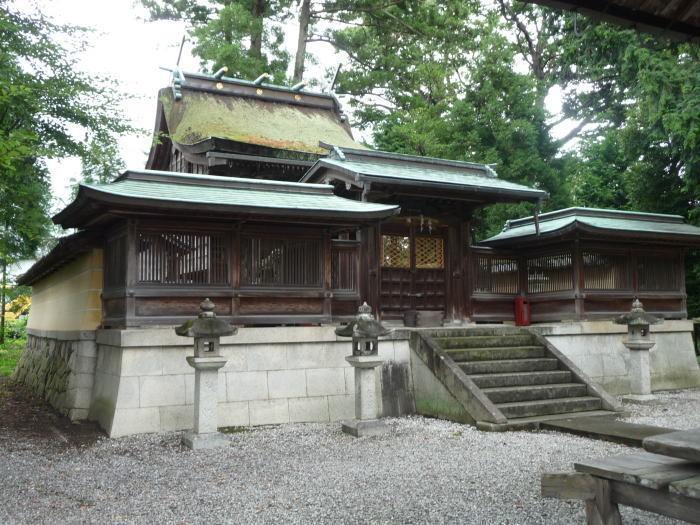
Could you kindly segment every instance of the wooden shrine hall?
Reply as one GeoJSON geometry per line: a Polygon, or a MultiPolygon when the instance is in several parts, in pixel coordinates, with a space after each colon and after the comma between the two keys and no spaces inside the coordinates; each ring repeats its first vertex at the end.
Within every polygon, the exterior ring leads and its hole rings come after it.
{"type": "Polygon", "coordinates": [[[193,316],[204,296],[216,301],[217,314],[238,325],[285,325],[342,322],[353,316],[362,300],[371,303],[380,319],[400,321],[413,312],[430,312],[436,323],[512,321],[514,297],[525,294],[531,302],[533,322],[610,317],[628,310],[633,296],[640,296],[651,312],[670,318],[686,318],[683,254],[686,247],[700,244],[700,230],[673,216],[584,209],[564,210],[509,222],[504,232],[475,246],[470,239],[471,220],[476,210],[494,203],[529,202],[536,206],[547,197],[546,192],[500,179],[488,165],[374,151],[354,141],[346,116],[333,95],[222,77],[174,71],[171,85],[159,92],[155,127],[156,139],[144,170],[128,170],[109,184],[81,184],[75,200],[53,218],[56,224],[78,232],[65,238],[21,278],[21,284],[38,285],[82,254],[99,252],[102,262],[98,325],[104,328],[175,324],[193,316]]]}

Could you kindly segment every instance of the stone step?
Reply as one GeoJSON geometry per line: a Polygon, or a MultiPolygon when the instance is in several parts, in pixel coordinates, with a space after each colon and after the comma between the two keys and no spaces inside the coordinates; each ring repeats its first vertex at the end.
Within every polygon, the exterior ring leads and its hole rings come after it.
{"type": "Polygon", "coordinates": [[[451,349],[445,350],[455,362],[508,359],[536,358],[545,357],[546,353],[544,346],[508,346],[506,347],[480,348],[467,348],[451,349]]]}
{"type": "Polygon", "coordinates": [[[598,410],[602,408],[602,403],[600,399],[596,397],[585,396],[579,397],[517,402],[496,404],[497,407],[507,419],[557,414],[598,410]]]}
{"type": "Polygon", "coordinates": [[[579,383],[565,383],[561,384],[534,385],[490,388],[484,388],[483,391],[493,403],[507,403],[525,401],[556,399],[575,397],[585,397],[588,393],[586,385],[579,383]]]}
{"type": "Polygon", "coordinates": [[[514,346],[528,346],[536,344],[536,340],[533,334],[526,333],[521,334],[505,335],[470,336],[466,337],[444,337],[436,338],[437,343],[444,349],[448,349],[457,348],[461,349],[466,348],[484,348],[514,346]]]}
{"type": "Polygon", "coordinates": [[[430,330],[435,339],[462,337],[487,336],[529,335],[530,333],[527,329],[510,326],[498,325],[500,326],[482,326],[467,328],[445,328],[430,330]]]}
{"type": "Polygon", "coordinates": [[[470,375],[470,378],[478,387],[483,388],[531,385],[540,385],[558,383],[570,383],[572,380],[572,375],[570,371],[562,370],[555,370],[551,371],[525,372],[502,373],[482,374],[470,375]]]}
{"type": "Polygon", "coordinates": [[[529,372],[540,371],[557,370],[559,361],[555,358],[533,358],[531,359],[514,359],[492,360],[467,362],[459,364],[463,371],[468,374],[484,374],[514,372],[529,372]]]}

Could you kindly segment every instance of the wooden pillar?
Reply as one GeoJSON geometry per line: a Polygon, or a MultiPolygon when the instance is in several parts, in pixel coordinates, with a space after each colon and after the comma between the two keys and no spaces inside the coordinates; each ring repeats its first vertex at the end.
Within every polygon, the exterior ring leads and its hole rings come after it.
{"type": "Polygon", "coordinates": [[[381,251],[380,244],[381,240],[380,224],[375,224],[364,227],[358,233],[358,238],[360,242],[359,273],[359,282],[360,302],[365,301],[373,307],[373,312],[377,319],[379,319],[380,306],[379,301],[379,289],[381,265],[380,263],[381,251]]]}
{"type": "Polygon", "coordinates": [[[459,292],[462,290],[462,265],[463,251],[461,243],[461,223],[450,223],[448,227],[447,246],[447,256],[448,262],[446,269],[446,295],[447,317],[453,322],[462,320],[463,316],[463,294],[459,292]]]}
{"type": "Polygon", "coordinates": [[[323,287],[324,291],[323,308],[323,315],[325,322],[331,322],[332,308],[332,256],[331,235],[328,230],[324,230],[323,235],[323,287]]]}
{"type": "Polygon", "coordinates": [[[682,248],[678,250],[679,264],[679,272],[681,299],[680,307],[682,314],[682,319],[687,319],[687,300],[686,285],[685,262],[685,257],[687,249],[682,248]]]}
{"type": "Polygon", "coordinates": [[[240,311],[240,294],[241,262],[241,223],[234,226],[231,237],[231,252],[230,259],[231,263],[230,274],[230,281],[232,289],[231,308],[232,316],[238,316],[240,311]]]}
{"type": "Polygon", "coordinates": [[[126,276],[125,291],[126,295],[125,300],[125,323],[127,327],[135,325],[135,288],[138,277],[136,264],[137,222],[133,219],[127,220],[126,253],[126,276]]]}
{"type": "Polygon", "coordinates": [[[368,278],[369,284],[368,295],[368,299],[371,305],[374,309],[374,313],[377,319],[381,318],[380,312],[381,312],[380,304],[381,266],[380,262],[381,254],[381,226],[378,224],[369,228],[368,251],[368,278]]]}
{"type": "Polygon", "coordinates": [[[583,290],[584,288],[583,263],[580,244],[580,240],[576,238],[573,243],[572,250],[573,289],[575,312],[575,318],[579,320],[583,319],[585,314],[584,307],[584,297],[583,290]]]}
{"type": "Polygon", "coordinates": [[[472,285],[472,260],[471,243],[470,220],[460,222],[460,243],[462,252],[460,257],[462,278],[460,289],[463,297],[463,307],[462,316],[463,320],[469,320],[473,314],[472,309],[472,303],[471,299],[473,286],[472,285]]]}

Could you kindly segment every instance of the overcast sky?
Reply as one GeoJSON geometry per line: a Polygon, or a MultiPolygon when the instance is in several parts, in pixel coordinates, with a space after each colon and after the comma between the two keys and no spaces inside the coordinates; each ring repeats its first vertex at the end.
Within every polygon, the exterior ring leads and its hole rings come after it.
{"type": "MultiPolygon", "coordinates": [[[[181,40],[186,31],[184,23],[167,21],[145,22],[147,14],[137,0],[37,0],[38,7],[56,22],[62,24],[71,24],[92,28],[95,32],[88,37],[91,46],[80,54],[80,67],[90,74],[116,78],[125,92],[133,98],[124,98],[124,112],[136,127],[146,130],[150,135],[155,121],[156,98],[158,89],[169,84],[169,74],[158,67],[175,65],[181,40]]],[[[80,177],[80,163],[77,158],[49,162],[56,211],[64,207],[69,201],[71,181],[80,177]]],[[[121,153],[128,168],[143,168],[146,162],[151,136],[126,136],[120,140],[121,153]]],[[[318,66],[312,66],[311,74],[321,75],[324,70],[335,67],[341,59],[328,44],[313,44],[308,51],[316,55],[318,66]]],[[[199,71],[199,61],[191,55],[191,45],[188,41],[185,46],[180,64],[185,71],[199,71]]],[[[293,56],[297,36],[294,24],[290,24],[287,34],[287,47],[293,56]]],[[[559,99],[556,93],[549,97],[549,110],[558,113],[559,99]]]]}

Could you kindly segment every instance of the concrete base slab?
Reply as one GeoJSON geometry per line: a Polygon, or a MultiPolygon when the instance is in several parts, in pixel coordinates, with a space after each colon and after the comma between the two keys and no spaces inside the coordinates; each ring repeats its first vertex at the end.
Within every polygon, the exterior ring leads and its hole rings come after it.
{"type": "Polygon", "coordinates": [[[622,403],[643,404],[652,404],[656,402],[658,398],[654,395],[650,394],[630,394],[622,396],[622,403]]]}
{"type": "Polygon", "coordinates": [[[199,434],[189,431],[182,437],[182,444],[193,450],[199,450],[221,448],[229,447],[230,443],[229,438],[219,432],[199,434]]]}
{"type": "Polygon", "coordinates": [[[379,419],[372,420],[350,420],[342,423],[342,431],[355,437],[374,436],[386,433],[389,429],[385,422],[379,419]]]}

